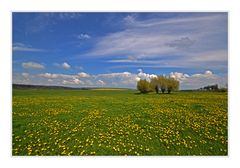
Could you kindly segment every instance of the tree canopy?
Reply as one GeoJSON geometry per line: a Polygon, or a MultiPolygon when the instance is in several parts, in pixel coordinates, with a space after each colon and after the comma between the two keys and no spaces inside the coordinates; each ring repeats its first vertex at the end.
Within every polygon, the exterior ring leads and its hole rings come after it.
{"type": "Polygon", "coordinates": [[[151,91],[150,82],[149,83],[146,79],[142,80],[142,79],[138,81],[137,85],[137,89],[142,93],[147,93],[151,91]]]}
{"type": "Polygon", "coordinates": [[[162,93],[166,93],[164,92],[167,91],[167,93],[171,93],[172,91],[180,89],[179,88],[179,81],[173,78],[164,76],[162,75],[160,75],[156,77],[151,79],[150,81],[145,80],[147,79],[142,80],[142,79],[138,81],[137,85],[137,89],[142,93],[147,93],[153,91],[154,91],[158,94],[160,90],[162,93]]]}

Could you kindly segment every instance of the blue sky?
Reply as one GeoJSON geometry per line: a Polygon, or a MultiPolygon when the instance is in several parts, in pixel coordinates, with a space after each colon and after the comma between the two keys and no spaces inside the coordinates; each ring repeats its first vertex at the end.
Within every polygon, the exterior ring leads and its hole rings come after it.
{"type": "Polygon", "coordinates": [[[74,13],[70,13],[13,13],[13,83],[51,85],[59,85],[75,87],[117,87],[136,88],[136,82],[140,79],[145,79],[149,80],[157,75],[161,74],[168,75],[175,78],[181,82],[181,89],[189,89],[198,88],[210,84],[218,84],[223,86],[227,83],[228,59],[228,24],[227,13],[74,13]]]}

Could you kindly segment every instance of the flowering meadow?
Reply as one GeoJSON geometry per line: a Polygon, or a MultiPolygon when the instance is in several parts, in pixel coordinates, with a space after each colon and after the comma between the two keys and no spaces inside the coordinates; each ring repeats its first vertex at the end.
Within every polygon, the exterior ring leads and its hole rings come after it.
{"type": "Polygon", "coordinates": [[[148,155],[228,155],[228,114],[227,93],[213,92],[174,92],[171,94],[140,94],[134,90],[76,90],[54,89],[13,89],[12,108],[12,155],[17,156],[52,156],[61,155],[68,156],[72,155],[76,156],[97,155],[116,155],[120,156],[131,155],[137,156],[148,155]]]}

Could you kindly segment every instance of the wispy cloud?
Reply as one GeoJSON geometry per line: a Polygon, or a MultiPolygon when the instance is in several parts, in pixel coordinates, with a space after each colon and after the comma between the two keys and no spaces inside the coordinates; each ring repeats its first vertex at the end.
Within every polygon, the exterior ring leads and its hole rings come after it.
{"type": "Polygon", "coordinates": [[[23,68],[28,69],[45,69],[45,66],[42,64],[41,64],[34,62],[23,62],[22,65],[23,68]]]}
{"type": "Polygon", "coordinates": [[[157,18],[145,20],[136,20],[138,18],[130,15],[123,19],[128,25],[126,29],[122,31],[109,34],[101,38],[96,44],[91,51],[86,53],[85,56],[94,57],[102,57],[111,58],[111,60],[107,60],[107,62],[114,63],[150,64],[155,64],[164,62],[164,66],[168,65],[172,67],[180,67],[184,66],[186,67],[190,66],[203,65],[208,61],[214,62],[227,61],[227,15],[215,13],[201,16],[194,16],[196,15],[181,18],[177,17],[178,18],[165,19],[157,18]],[[130,54],[134,59],[129,58],[130,54]]]}
{"type": "Polygon", "coordinates": [[[48,15],[49,17],[58,18],[62,20],[73,20],[78,19],[83,16],[82,15],[82,14],[78,12],[62,12],[58,13],[52,12],[54,13],[48,13],[48,15]]]}
{"type": "Polygon", "coordinates": [[[14,43],[12,47],[14,58],[14,73],[19,72],[13,76],[15,82],[34,84],[61,85],[79,87],[122,87],[135,88],[137,79],[149,79],[155,76],[160,72],[177,78],[181,83],[181,88],[197,88],[203,85],[218,83],[227,83],[227,75],[228,53],[227,37],[228,37],[227,13],[172,13],[168,14],[156,13],[123,13],[97,14],[73,13],[53,13],[35,13],[14,15],[14,43]],[[34,71],[31,75],[33,69],[45,70],[38,74],[34,71]],[[64,60],[80,59],[77,61],[73,62],[64,62],[64,60]],[[45,65],[55,65],[46,71],[46,70],[45,65]],[[134,69],[146,69],[148,73],[141,70],[134,72],[134,69]],[[53,50],[49,48],[55,48],[56,52],[47,53],[53,50]],[[34,42],[35,38],[40,41],[34,42]],[[27,57],[20,57],[24,54],[27,57]],[[97,30],[95,25],[98,25],[97,30]]]}
{"type": "Polygon", "coordinates": [[[33,48],[31,45],[27,45],[22,43],[14,43],[12,49],[13,51],[17,51],[30,52],[43,52],[47,50],[37,48],[33,48]]]}
{"type": "Polygon", "coordinates": [[[164,18],[155,18],[144,20],[137,20],[136,17],[137,19],[136,15],[128,15],[128,16],[124,18],[124,20],[129,26],[134,27],[145,27],[143,28],[150,27],[158,27],[164,25],[162,26],[172,25],[181,27],[185,29],[187,29],[187,25],[186,27],[183,27],[182,26],[190,24],[195,25],[191,23],[198,23],[192,28],[195,28],[201,26],[201,28],[205,28],[206,24],[210,22],[214,22],[214,23],[222,17],[225,17],[226,13],[214,13],[201,13],[204,14],[200,16],[194,15],[194,16],[189,14],[188,16],[180,16],[172,17],[168,19],[164,18]],[[201,25],[199,23],[205,23],[201,25]]]}
{"type": "MultiPolygon", "coordinates": [[[[24,24],[26,24],[26,26],[24,30],[26,34],[38,33],[44,31],[51,26],[54,25],[58,24],[60,22],[71,20],[75,20],[81,18],[82,14],[77,12],[42,12],[40,13],[30,13],[29,16],[31,16],[31,20],[30,20],[24,24]]],[[[13,16],[15,17],[16,15],[21,16],[21,14],[15,12],[13,16]]],[[[23,15],[26,13],[22,13],[23,15]]]]}
{"type": "Polygon", "coordinates": [[[204,66],[204,70],[206,68],[225,71],[226,73],[228,61],[228,54],[226,50],[216,50],[218,51],[209,52],[205,52],[193,54],[190,56],[186,54],[186,55],[179,57],[181,58],[169,59],[163,58],[143,59],[118,59],[108,60],[106,61],[110,63],[114,63],[117,64],[110,67],[109,66],[110,69],[129,68],[138,67],[159,68],[174,68],[172,67],[179,68],[203,68],[204,66]],[[120,66],[119,63],[123,63],[120,66]]]}
{"type": "Polygon", "coordinates": [[[191,47],[194,43],[195,42],[188,37],[182,37],[182,38],[171,41],[165,44],[170,47],[172,47],[178,49],[185,49],[191,47]]]}

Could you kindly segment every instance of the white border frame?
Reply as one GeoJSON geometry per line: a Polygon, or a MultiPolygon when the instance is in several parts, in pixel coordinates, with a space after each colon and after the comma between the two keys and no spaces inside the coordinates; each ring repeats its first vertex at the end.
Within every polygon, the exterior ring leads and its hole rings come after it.
{"type": "Polygon", "coordinates": [[[1,109],[0,116],[0,156],[1,160],[0,167],[22,167],[26,168],[31,167],[68,167],[72,166],[97,167],[146,167],[158,166],[165,167],[217,167],[237,167],[240,154],[240,91],[240,69],[240,55],[238,57],[240,45],[240,24],[239,19],[240,13],[239,6],[236,1],[224,0],[4,0],[0,2],[0,68],[1,88],[0,105],[1,109]],[[12,62],[12,53],[11,49],[12,45],[12,12],[21,12],[19,11],[30,12],[55,12],[59,11],[64,12],[124,12],[142,12],[146,11],[153,12],[200,12],[204,11],[213,12],[228,12],[229,20],[228,34],[229,39],[228,73],[229,100],[228,127],[229,128],[228,135],[229,142],[228,156],[222,157],[163,157],[165,156],[153,157],[12,157],[11,152],[12,144],[11,140],[12,122],[11,104],[12,62]]]}

